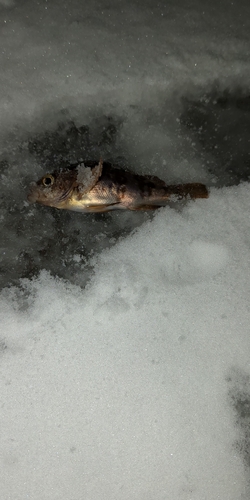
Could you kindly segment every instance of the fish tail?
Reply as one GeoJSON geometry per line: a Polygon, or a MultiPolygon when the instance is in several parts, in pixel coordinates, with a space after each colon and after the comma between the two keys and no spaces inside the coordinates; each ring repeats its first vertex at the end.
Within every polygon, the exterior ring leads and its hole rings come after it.
{"type": "Polygon", "coordinates": [[[171,185],[167,186],[167,190],[169,198],[175,198],[178,200],[187,199],[208,198],[209,194],[207,187],[204,184],[200,183],[187,183],[185,184],[171,185]]]}

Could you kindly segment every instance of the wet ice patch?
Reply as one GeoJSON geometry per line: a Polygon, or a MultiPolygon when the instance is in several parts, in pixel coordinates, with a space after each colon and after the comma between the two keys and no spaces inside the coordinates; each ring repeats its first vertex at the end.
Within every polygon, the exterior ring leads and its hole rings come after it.
{"type": "Polygon", "coordinates": [[[190,135],[193,147],[206,166],[208,171],[215,176],[214,181],[218,186],[238,184],[241,181],[249,180],[250,176],[250,161],[249,157],[250,153],[249,131],[250,123],[250,100],[248,87],[244,88],[230,88],[222,90],[217,82],[210,90],[200,91],[200,97],[195,96],[183,97],[183,111],[180,118],[181,124],[185,125],[186,129],[190,135]]]}

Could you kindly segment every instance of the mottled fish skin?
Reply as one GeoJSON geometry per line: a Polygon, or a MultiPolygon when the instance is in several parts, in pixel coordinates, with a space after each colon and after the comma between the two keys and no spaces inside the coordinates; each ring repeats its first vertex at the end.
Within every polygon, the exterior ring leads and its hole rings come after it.
{"type": "Polygon", "coordinates": [[[192,183],[166,186],[165,182],[154,176],[143,176],[113,167],[109,162],[100,162],[89,161],[62,169],[46,175],[36,183],[31,183],[28,199],[31,203],[36,202],[47,206],[84,212],[103,212],[118,209],[141,210],[153,209],[167,205],[169,201],[176,201],[185,199],[208,198],[208,191],[205,185],[200,183],[192,183]]]}

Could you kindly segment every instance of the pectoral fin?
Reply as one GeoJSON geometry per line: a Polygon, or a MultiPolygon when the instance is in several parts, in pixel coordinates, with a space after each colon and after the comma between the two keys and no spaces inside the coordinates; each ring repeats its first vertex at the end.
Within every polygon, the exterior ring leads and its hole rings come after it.
{"type": "Polygon", "coordinates": [[[122,207],[120,202],[116,203],[110,204],[105,204],[95,205],[85,206],[85,210],[91,213],[100,213],[114,210],[118,208],[125,208],[123,207],[122,207]]]}

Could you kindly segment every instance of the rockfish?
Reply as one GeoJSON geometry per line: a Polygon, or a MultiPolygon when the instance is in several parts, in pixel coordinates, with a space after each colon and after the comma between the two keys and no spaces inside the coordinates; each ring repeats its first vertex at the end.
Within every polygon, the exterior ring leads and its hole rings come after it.
{"type": "Polygon", "coordinates": [[[173,201],[185,199],[208,198],[208,191],[205,185],[200,183],[193,183],[173,185],[167,185],[156,176],[144,176],[135,174],[128,171],[113,167],[110,163],[101,161],[88,161],[55,171],[51,174],[46,174],[37,182],[31,183],[27,201],[34,203],[38,203],[60,209],[66,209],[85,212],[104,212],[117,209],[140,210],[154,209],[167,205],[169,201],[173,201]]]}

